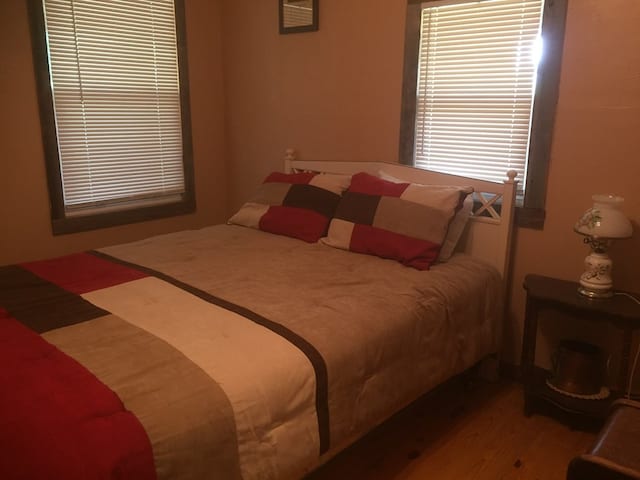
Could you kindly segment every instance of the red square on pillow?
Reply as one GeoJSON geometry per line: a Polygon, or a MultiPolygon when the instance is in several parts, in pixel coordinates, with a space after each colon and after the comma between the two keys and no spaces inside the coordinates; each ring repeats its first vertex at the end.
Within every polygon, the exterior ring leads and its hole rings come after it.
{"type": "Polygon", "coordinates": [[[282,206],[271,206],[264,215],[260,218],[259,225],[260,230],[268,232],[296,238],[311,243],[315,242],[325,234],[327,227],[329,221],[327,217],[314,211],[301,208],[282,206]]]}

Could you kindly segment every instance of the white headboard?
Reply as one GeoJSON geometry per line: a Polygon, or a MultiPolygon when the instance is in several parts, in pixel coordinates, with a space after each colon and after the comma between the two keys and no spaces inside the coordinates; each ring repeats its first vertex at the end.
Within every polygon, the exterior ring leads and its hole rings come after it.
{"type": "Polygon", "coordinates": [[[497,183],[440,173],[406,166],[395,163],[377,162],[313,161],[297,160],[293,149],[287,149],[285,159],[285,172],[308,171],[343,174],[354,174],[360,172],[366,172],[376,176],[382,171],[394,177],[408,182],[437,185],[461,185],[473,187],[476,204],[473,215],[459,246],[458,250],[482,259],[496,268],[501,274],[503,279],[507,280],[510,255],[511,237],[515,203],[516,187],[516,171],[508,171],[504,183],[497,183]],[[494,208],[499,204],[501,208],[494,208]]]}

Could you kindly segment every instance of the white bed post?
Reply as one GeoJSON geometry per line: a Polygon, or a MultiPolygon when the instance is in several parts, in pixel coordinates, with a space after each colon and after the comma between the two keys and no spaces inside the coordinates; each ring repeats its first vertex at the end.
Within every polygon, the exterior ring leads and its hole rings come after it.
{"type": "Polygon", "coordinates": [[[287,173],[292,173],[293,169],[292,162],[296,160],[295,150],[291,148],[287,149],[286,149],[285,153],[284,164],[284,172],[287,173]]]}
{"type": "Polygon", "coordinates": [[[500,229],[507,229],[499,237],[501,245],[499,245],[500,251],[504,252],[501,259],[500,272],[502,276],[503,291],[505,296],[505,302],[509,291],[509,266],[511,262],[511,239],[513,232],[514,217],[516,209],[516,190],[518,183],[515,177],[519,174],[514,170],[507,171],[507,180],[504,181],[504,192],[502,196],[502,205],[503,209],[500,213],[500,229]]]}
{"type": "Polygon", "coordinates": [[[515,211],[516,195],[516,191],[518,180],[516,180],[517,172],[514,170],[508,170],[507,175],[508,179],[504,181],[503,208],[500,215],[501,219],[500,228],[505,230],[499,237],[498,251],[502,253],[502,258],[498,258],[499,264],[499,269],[502,274],[505,293],[506,295],[508,288],[508,283],[509,269],[511,250],[511,244],[515,211]]]}

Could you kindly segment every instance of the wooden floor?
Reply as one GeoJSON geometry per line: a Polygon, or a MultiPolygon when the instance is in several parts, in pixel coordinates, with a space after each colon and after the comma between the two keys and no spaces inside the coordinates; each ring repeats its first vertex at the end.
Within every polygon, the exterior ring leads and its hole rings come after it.
{"type": "Polygon", "coordinates": [[[307,477],[307,480],[363,479],[370,480],[463,480],[467,479],[488,480],[510,479],[533,480],[559,480],[565,478],[567,464],[573,456],[586,450],[595,438],[595,434],[575,431],[553,419],[540,415],[524,418],[521,386],[513,383],[479,383],[469,389],[462,381],[457,381],[420,400],[397,415],[350,448],[307,477]]]}

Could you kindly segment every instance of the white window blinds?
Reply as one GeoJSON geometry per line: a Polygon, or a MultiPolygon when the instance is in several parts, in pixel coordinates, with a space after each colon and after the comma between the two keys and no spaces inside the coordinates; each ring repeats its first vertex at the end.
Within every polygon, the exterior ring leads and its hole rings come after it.
{"type": "Polygon", "coordinates": [[[543,0],[487,0],[451,4],[423,3],[417,87],[414,163],[417,167],[499,182],[503,181],[507,170],[512,169],[518,171],[519,192],[522,196],[525,180],[531,116],[539,49],[543,0]]]}
{"type": "Polygon", "coordinates": [[[185,190],[184,179],[178,63],[173,0],[43,0],[46,24],[52,86],[65,209],[69,215],[89,213],[170,202],[180,199],[185,190]]]}

